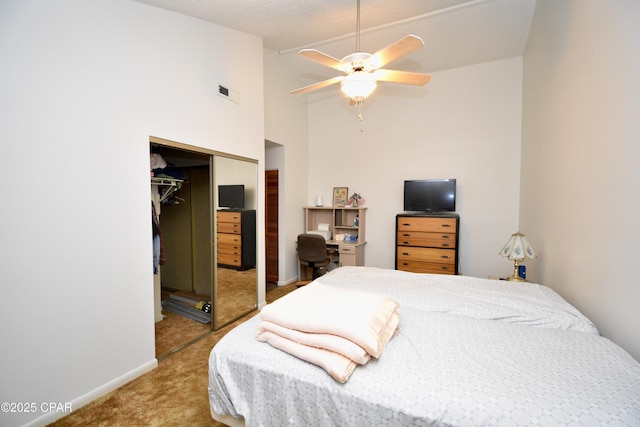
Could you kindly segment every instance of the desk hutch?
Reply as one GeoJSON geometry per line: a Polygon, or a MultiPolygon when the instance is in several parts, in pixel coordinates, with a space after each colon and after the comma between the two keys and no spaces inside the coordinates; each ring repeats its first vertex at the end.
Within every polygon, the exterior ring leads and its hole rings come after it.
{"type": "Polygon", "coordinates": [[[339,266],[364,266],[364,250],[366,242],[366,208],[360,207],[304,207],[305,215],[305,231],[319,230],[319,224],[328,224],[329,231],[331,236],[326,245],[337,249],[339,261],[339,266]],[[343,235],[346,237],[352,237],[353,240],[335,240],[337,235],[343,235]]]}

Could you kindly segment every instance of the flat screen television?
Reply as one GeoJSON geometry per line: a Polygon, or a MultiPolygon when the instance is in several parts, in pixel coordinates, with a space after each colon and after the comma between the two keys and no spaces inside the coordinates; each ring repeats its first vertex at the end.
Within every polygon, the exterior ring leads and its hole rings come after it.
{"type": "Polygon", "coordinates": [[[237,185],[218,185],[218,204],[219,208],[238,209],[244,209],[244,205],[245,201],[244,198],[245,194],[244,185],[241,184],[237,185]]]}
{"type": "Polygon", "coordinates": [[[404,183],[404,211],[409,212],[428,212],[432,213],[443,212],[455,212],[456,204],[456,179],[429,179],[427,180],[406,180],[404,183]]]}

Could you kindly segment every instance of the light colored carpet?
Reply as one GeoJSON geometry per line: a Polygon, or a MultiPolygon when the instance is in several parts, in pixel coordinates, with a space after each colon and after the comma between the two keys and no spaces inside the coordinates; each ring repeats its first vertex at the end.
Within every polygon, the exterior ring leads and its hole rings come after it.
{"type": "Polygon", "coordinates": [[[202,336],[211,332],[211,323],[204,324],[187,318],[166,310],[162,310],[165,317],[162,321],[155,323],[156,359],[164,356],[186,344],[202,336]]]}
{"type": "MultiPolygon", "coordinates": [[[[52,424],[56,427],[73,426],[175,426],[218,427],[223,425],[211,419],[207,393],[208,377],[208,359],[211,349],[229,330],[257,313],[254,312],[220,330],[209,334],[200,340],[162,360],[156,369],[101,397],[52,424]]],[[[267,285],[266,299],[268,303],[296,289],[295,284],[279,287],[267,285]]]]}
{"type": "Polygon", "coordinates": [[[221,308],[217,316],[217,325],[222,325],[232,320],[241,314],[256,308],[257,300],[256,288],[257,284],[256,268],[243,271],[219,267],[217,270],[217,288],[216,305],[221,308]]]}

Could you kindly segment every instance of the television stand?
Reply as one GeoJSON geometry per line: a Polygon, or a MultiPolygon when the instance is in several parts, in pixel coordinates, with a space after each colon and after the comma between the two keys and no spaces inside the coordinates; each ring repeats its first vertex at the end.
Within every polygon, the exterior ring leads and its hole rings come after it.
{"type": "Polygon", "coordinates": [[[459,244],[459,215],[453,212],[426,213],[422,212],[405,212],[396,216],[396,254],[395,269],[400,270],[422,273],[451,274],[458,274],[459,268],[458,248],[459,244]]]}

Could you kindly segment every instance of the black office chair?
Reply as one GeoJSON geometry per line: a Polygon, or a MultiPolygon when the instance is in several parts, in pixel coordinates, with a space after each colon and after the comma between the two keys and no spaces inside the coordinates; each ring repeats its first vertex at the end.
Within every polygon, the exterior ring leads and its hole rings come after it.
{"type": "Polygon", "coordinates": [[[299,234],[297,240],[297,248],[299,261],[302,266],[312,268],[312,281],[326,273],[326,268],[332,261],[333,254],[335,250],[328,250],[324,237],[317,234],[299,234]]]}

